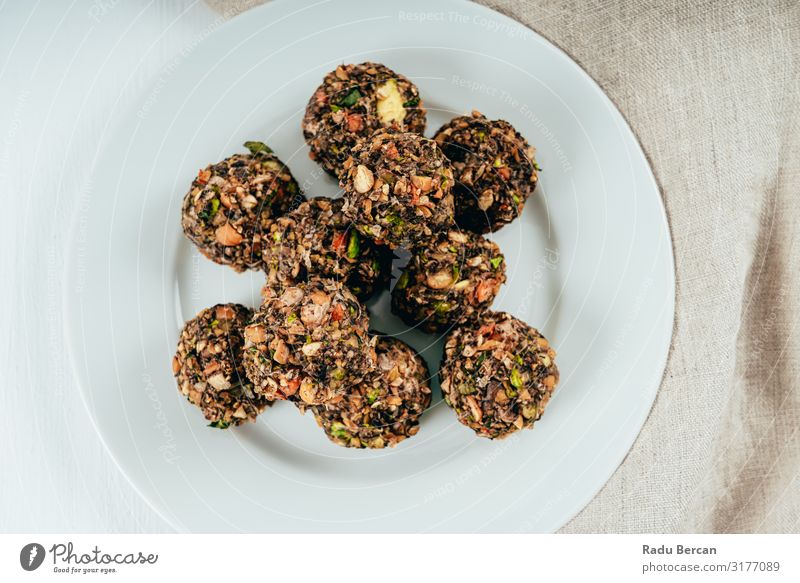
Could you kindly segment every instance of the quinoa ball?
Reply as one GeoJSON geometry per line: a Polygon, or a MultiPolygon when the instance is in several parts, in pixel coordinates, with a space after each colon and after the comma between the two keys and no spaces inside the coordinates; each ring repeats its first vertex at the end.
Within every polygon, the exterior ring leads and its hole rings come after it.
{"type": "Polygon", "coordinates": [[[199,407],[212,426],[222,429],[252,420],[272,402],[262,396],[255,394],[252,383],[246,377],[242,366],[243,330],[253,312],[240,304],[219,304],[203,310],[194,318],[188,321],[181,332],[176,353],[172,361],[172,368],[179,390],[193,404],[199,407]]]}
{"type": "Polygon", "coordinates": [[[369,139],[356,146],[345,164],[345,169],[340,178],[345,200],[344,213],[364,235],[393,248],[400,246],[415,247],[430,239],[435,232],[448,228],[453,224],[454,203],[452,194],[453,174],[450,164],[434,141],[412,133],[393,133],[379,130],[369,139]]]}
{"type": "Polygon", "coordinates": [[[489,120],[477,111],[473,111],[471,116],[456,117],[439,129],[434,138],[452,164],[456,182],[453,190],[455,199],[455,221],[463,228],[482,233],[497,230],[520,215],[526,201],[535,188],[538,180],[538,166],[535,160],[535,151],[511,124],[503,120],[489,120]]]}
{"type": "Polygon", "coordinates": [[[345,391],[349,385],[359,381],[375,367],[374,339],[368,334],[368,316],[366,310],[349,290],[339,282],[331,279],[313,278],[290,287],[275,287],[268,284],[263,289],[263,303],[244,331],[244,366],[256,392],[270,399],[284,399],[299,400],[307,404],[320,404],[345,391]]]}
{"type": "Polygon", "coordinates": [[[472,429],[480,436],[492,439],[505,437],[517,430],[531,427],[542,415],[559,379],[559,373],[554,361],[555,352],[544,337],[535,329],[507,313],[501,312],[487,312],[479,325],[471,324],[457,328],[447,337],[440,373],[441,386],[445,402],[456,411],[459,421],[472,429]]]}
{"type": "Polygon", "coordinates": [[[269,236],[264,240],[263,257],[268,282],[273,285],[290,285],[304,280],[309,276],[318,276],[339,280],[353,292],[359,300],[366,300],[377,290],[385,287],[390,277],[392,254],[387,247],[376,244],[356,231],[342,213],[343,200],[318,197],[303,203],[296,209],[272,222],[269,236]]]}
{"type": "Polygon", "coordinates": [[[182,202],[182,225],[185,235],[198,246],[201,253],[216,263],[228,265],[238,272],[261,267],[262,240],[268,231],[272,219],[285,213],[303,198],[298,185],[286,166],[262,142],[246,142],[244,146],[250,149],[251,154],[236,154],[200,171],[182,202]]]}
{"type": "Polygon", "coordinates": [[[377,370],[362,381],[328,403],[311,408],[317,422],[323,429],[330,440],[339,445],[356,448],[378,448],[391,447],[418,432],[420,417],[431,403],[431,394],[428,369],[423,359],[408,345],[397,339],[380,337],[376,346],[377,370]]]}
{"type": "Polygon", "coordinates": [[[400,276],[392,292],[391,310],[407,324],[431,333],[442,332],[453,326],[476,320],[492,303],[506,279],[504,258],[497,244],[475,233],[453,229],[439,233],[429,244],[416,250],[400,276]]]}
{"type": "Polygon", "coordinates": [[[310,148],[310,157],[319,162],[326,171],[338,177],[343,164],[358,141],[369,136],[377,129],[388,128],[398,131],[407,131],[423,134],[426,124],[426,113],[421,101],[417,87],[405,77],[396,73],[382,64],[367,63],[341,65],[327,75],[308,103],[302,123],[303,134],[310,148]]]}

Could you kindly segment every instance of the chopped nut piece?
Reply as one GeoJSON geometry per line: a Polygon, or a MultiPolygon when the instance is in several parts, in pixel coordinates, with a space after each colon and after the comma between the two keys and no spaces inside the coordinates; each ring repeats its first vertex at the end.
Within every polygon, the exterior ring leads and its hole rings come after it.
{"type": "Polygon", "coordinates": [[[395,122],[402,122],[406,115],[406,110],[403,104],[404,102],[399,90],[395,79],[390,79],[376,89],[377,104],[377,114],[383,126],[389,127],[395,122]]]}
{"type": "Polygon", "coordinates": [[[353,180],[353,186],[356,192],[364,194],[369,191],[374,184],[374,176],[370,169],[363,165],[358,165],[353,180]]]}
{"type": "Polygon", "coordinates": [[[218,228],[215,233],[216,242],[224,246],[233,246],[237,245],[243,241],[243,238],[239,232],[237,232],[235,228],[228,223],[227,223],[218,228]]]}

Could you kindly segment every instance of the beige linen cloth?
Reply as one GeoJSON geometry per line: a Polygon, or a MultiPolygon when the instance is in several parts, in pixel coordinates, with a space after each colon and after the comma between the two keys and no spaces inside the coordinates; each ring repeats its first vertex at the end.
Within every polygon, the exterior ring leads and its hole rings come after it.
{"type": "MultiPolygon", "coordinates": [[[[600,85],[628,120],[650,161],[664,198],[672,233],[677,273],[677,298],[674,334],[665,376],[650,416],[626,459],[595,499],[562,529],[566,532],[800,532],[800,345],[797,328],[800,310],[800,5],[797,1],[700,1],[670,2],[618,1],[487,0],[487,5],[529,26],[571,55],[600,85]]],[[[210,2],[230,15],[231,3],[210,2]]],[[[232,3],[241,11],[260,1],[232,3]]]]}

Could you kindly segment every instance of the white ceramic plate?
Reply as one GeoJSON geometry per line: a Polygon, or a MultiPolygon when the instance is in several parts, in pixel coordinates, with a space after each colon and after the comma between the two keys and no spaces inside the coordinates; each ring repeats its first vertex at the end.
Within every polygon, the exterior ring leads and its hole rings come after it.
{"type": "MultiPolygon", "coordinates": [[[[553,531],[577,513],[607,480],[629,450],[649,411],[661,379],[671,335],[674,306],[674,277],[669,233],[655,180],[632,133],[612,103],[574,62],[532,31],[499,14],[468,2],[407,0],[401,3],[279,0],[241,15],[209,36],[171,65],[137,110],[119,116],[117,128],[103,141],[91,192],[85,198],[75,222],[66,304],[73,361],[89,410],[108,449],[135,487],[176,529],[191,531],[553,531]],[[438,391],[416,437],[386,451],[353,451],[330,444],[310,415],[301,416],[290,403],[278,403],[256,423],[230,432],[208,429],[200,413],[178,394],[171,373],[171,358],[182,323],[207,305],[234,301],[256,306],[262,279],[258,273],[239,274],[203,259],[180,233],[180,201],[197,169],[241,150],[246,139],[267,141],[290,167],[308,195],[336,195],[337,185],[309,160],[299,127],[305,103],[325,73],[341,62],[381,61],[418,84],[429,111],[429,134],[450,118],[477,108],[489,117],[510,120],[537,148],[542,171],[540,187],[520,218],[494,235],[506,255],[510,276],[495,305],[541,329],[557,349],[562,381],[542,421],[533,429],[499,442],[476,438],[442,402],[438,391]]],[[[406,331],[389,315],[386,295],[371,304],[374,328],[397,334],[423,352],[435,372],[441,348],[435,339],[406,331]]]]}

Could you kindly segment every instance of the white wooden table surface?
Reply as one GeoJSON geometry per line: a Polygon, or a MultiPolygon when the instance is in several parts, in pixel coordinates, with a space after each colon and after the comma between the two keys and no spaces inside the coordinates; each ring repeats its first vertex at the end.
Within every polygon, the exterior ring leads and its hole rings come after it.
{"type": "Polygon", "coordinates": [[[90,178],[94,145],[115,110],[131,107],[159,77],[161,69],[180,54],[181,49],[199,41],[224,22],[201,1],[90,0],[46,1],[0,0],[0,190],[4,218],[0,232],[0,292],[3,326],[0,335],[0,469],[0,532],[37,532],[159,532],[171,530],[135,492],[105,450],[90,421],[73,378],[63,334],[62,286],[65,242],[78,197],[90,178]]]}

